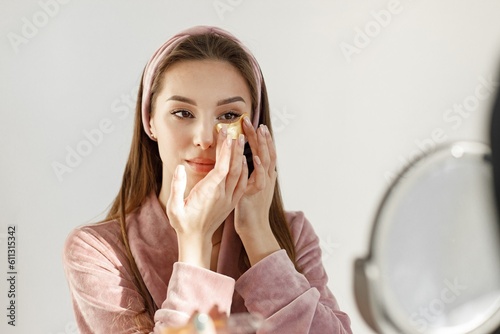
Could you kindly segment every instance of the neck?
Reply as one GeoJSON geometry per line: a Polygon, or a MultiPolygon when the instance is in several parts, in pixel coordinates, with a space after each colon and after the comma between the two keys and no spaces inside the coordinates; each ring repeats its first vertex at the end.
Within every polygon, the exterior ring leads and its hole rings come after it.
{"type": "Polygon", "coordinates": [[[165,191],[166,187],[164,187],[163,184],[158,197],[160,204],[165,212],[166,212],[166,206],[168,199],[170,195],[170,191],[165,191]]]}
{"type": "Polygon", "coordinates": [[[173,176],[172,172],[171,172],[166,168],[165,164],[163,164],[162,173],[162,183],[160,191],[158,198],[161,205],[165,212],[168,200],[170,196],[171,184],[171,183],[173,176]]]}

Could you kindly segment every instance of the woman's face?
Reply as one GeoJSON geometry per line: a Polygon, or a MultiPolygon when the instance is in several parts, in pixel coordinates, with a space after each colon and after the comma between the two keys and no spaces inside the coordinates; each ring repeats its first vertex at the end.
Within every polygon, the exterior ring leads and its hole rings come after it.
{"type": "Polygon", "coordinates": [[[216,156],[217,134],[214,126],[221,122],[229,123],[235,120],[245,112],[251,115],[251,95],[246,81],[236,68],[228,62],[213,60],[180,61],[168,68],[164,74],[162,87],[156,97],[153,107],[153,112],[150,122],[152,132],[157,139],[161,158],[163,163],[163,186],[170,186],[173,174],[177,165],[181,164],[185,166],[187,177],[187,184],[186,193],[214,167],[216,156]]]}

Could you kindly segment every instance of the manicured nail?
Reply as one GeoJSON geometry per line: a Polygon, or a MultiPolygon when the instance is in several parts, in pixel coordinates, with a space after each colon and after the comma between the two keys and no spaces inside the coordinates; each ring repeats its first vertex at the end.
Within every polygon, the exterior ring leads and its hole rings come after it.
{"type": "Polygon", "coordinates": [[[227,135],[227,125],[223,125],[221,128],[221,129],[220,131],[225,138],[227,135]]]}
{"type": "Polygon", "coordinates": [[[265,125],[265,132],[266,136],[270,136],[270,132],[268,127],[269,126],[265,125]]]}
{"type": "Polygon", "coordinates": [[[259,127],[259,129],[262,135],[265,135],[266,133],[265,125],[261,124],[259,127]]]}
{"type": "Polygon", "coordinates": [[[227,136],[225,140],[228,147],[231,147],[232,145],[232,138],[229,136],[227,136]]]}
{"type": "Polygon", "coordinates": [[[244,116],[243,120],[246,125],[250,126],[252,125],[250,121],[248,116],[244,116]]]}
{"type": "Polygon", "coordinates": [[[261,161],[259,157],[258,156],[254,156],[254,161],[257,165],[261,165],[261,161]]]}
{"type": "Polygon", "coordinates": [[[238,138],[240,146],[243,147],[245,143],[245,138],[244,134],[239,134],[239,138],[238,138]]]}

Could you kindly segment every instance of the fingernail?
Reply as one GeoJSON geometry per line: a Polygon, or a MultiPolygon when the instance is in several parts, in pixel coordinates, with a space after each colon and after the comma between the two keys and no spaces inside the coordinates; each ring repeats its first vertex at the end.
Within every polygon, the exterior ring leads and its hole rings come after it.
{"type": "Polygon", "coordinates": [[[221,132],[224,137],[227,136],[227,125],[223,125],[221,128],[220,132],[221,132]]]}
{"type": "Polygon", "coordinates": [[[248,124],[246,125],[250,126],[252,125],[250,121],[248,116],[244,116],[243,120],[245,124],[248,124]]]}
{"type": "Polygon", "coordinates": [[[266,132],[265,125],[261,124],[259,128],[259,129],[261,133],[261,134],[265,135],[266,132]]]}
{"type": "Polygon", "coordinates": [[[247,165],[247,160],[245,155],[243,155],[243,165],[247,165]]]}
{"type": "Polygon", "coordinates": [[[261,165],[261,161],[259,157],[258,156],[254,156],[254,161],[257,165],[261,165]]]}
{"type": "Polygon", "coordinates": [[[240,134],[238,140],[239,138],[239,143],[241,147],[243,147],[245,143],[245,138],[244,134],[240,134]]]}
{"type": "Polygon", "coordinates": [[[233,146],[232,145],[232,138],[229,136],[227,136],[225,140],[226,141],[226,145],[229,147],[233,146]]]}

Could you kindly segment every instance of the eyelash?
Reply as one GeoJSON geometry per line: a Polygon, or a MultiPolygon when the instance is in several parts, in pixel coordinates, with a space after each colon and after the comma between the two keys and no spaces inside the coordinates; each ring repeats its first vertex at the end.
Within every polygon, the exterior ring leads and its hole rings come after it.
{"type": "Polygon", "coordinates": [[[183,109],[178,109],[180,110],[175,110],[171,112],[171,114],[180,119],[190,118],[194,118],[194,117],[190,111],[183,109]],[[184,113],[190,114],[187,116],[180,116],[184,113]]]}
{"type": "Polygon", "coordinates": [[[233,111],[228,111],[230,112],[225,113],[217,118],[223,121],[233,121],[241,117],[241,114],[233,111]],[[231,117],[230,119],[222,118],[220,118],[227,115],[230,115],[231,117]]]}
{"type": "MultiPolygon", "coordinates": [[[[233,121],[241,117],[241,114],[233,111],[229,111],[219,116],[218,119],[222,121],[233,121]],[[232,117],[228,119],[223,117],[228,115],[232,117]]],[[[193,114],[189,111],[184,109],[178,109],[180,110],[175,110],[170,113],[179,119],[194,118],[193,114]]]]}

